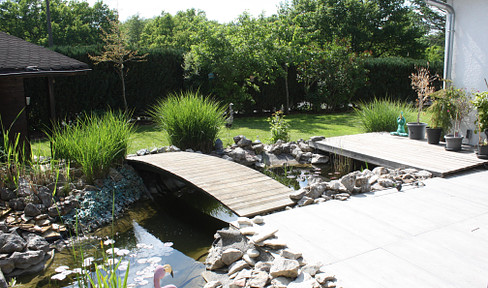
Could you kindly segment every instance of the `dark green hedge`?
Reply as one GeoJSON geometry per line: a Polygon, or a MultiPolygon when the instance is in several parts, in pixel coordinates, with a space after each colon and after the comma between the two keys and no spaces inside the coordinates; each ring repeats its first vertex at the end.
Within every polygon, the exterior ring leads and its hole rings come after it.
{"type": "MultiPolygon", "coordinates": [[[[425,67],[429,66],[432,75],[438,74],[442,78],[443,63],[439,62],[429,64],[427,61],[396,57],[389,58],[369,58],[365,60],[365,67],[368,71],[368,80],[366,84],[356,92],[355,101],[369,101],[375,98],[383,98],[388,97],[392,99],[397,99],[409,101],[415,100],[416,94],[412,88],[409,76],[416,71],[416,67],[425,67]]],[[[442,87],[442,81],[436,81],[435,84],[438,90],[442,87]]]]}
{"type": "MultiPolygon", "coordinates": [[[[102,47],[57,47],[55,50],[63,54],[89,64],[93,70],[83,75],[75,76],[55,77],[56,110],[58,118],[71,118],[77,113],[104,110],[108,107],[119,109],[123,108],[121,96],[121,88],[120,81],[112,65],[108,63],[103,63],[96,65],[89,59],[88,54],[97,54],[102,47]]],[[[201,93],[211,93],[211,86],[207,76],[203,73],[200,82],[191,83],[184,81],[183,60],[183,51],[172,49],[159,49],[142,49],[140,53],[148,53],[147,61],[127,63],[126,89],[128,105],[137,114],[145,112],[158,98],[163,97],[171,92],[200,87],[201,93]]],[[[409,77],[415,70],[415,66],[428,66],[426,61],[403,58],[367,58],[364,65],[369,71],[366,84],[356,92],[353,102],[368,101],[374,98],[390,98],[411,101],[417,97],[411,87],[409,77]]],[[[49,113],[47,83],[46,78],[29,78],[25,80],[25,95],[31,97],[31,104],[29,108],[30,124],[38,129],[49,122],[49,113]]],[[[274,84],[262,85],[260,91],[249,91],[253,100],[244,105],[246,114],[255,111],[271,110],[286,105],[284,79],[278,79],[274,84]]],[[[296,69],[291,67],[288,80],[290,91],[290,106],[295,107],[306,99],[303,85],[296,80],[296,69]]],[[[431,72],[442,75],[442,63],[430,63],[431,72]]],[[[435,84],[440,88],[440,81],[435,84]]]]}
{"type": "MultiPolygon", "coordinates": [[[[93,55],[100,51],[100,47],[58,47],[54,49],[63,54],[86,63],[91,67],[92,71],[83,75],[56,77],[55,82],[56,113],[59,118],[71,117],[78,112],[104,110],[108,107],[115,109],[123,109],[123,103],[121,93],[121,82],[113,67],[110,63],[101,63],[95,66],[88,56],[93,55]]],[[[182,51],[171,49],[142,49],[139,54],[148,53],[147,61],[141,62],[130,62],[126,64],[127,69],[126,80],[126,94],[129,107],[137,113],[142,113],[160,97],[164,96],[170,92],[183,90],[183,62],[182,51]]],[[[25,80],[25,86],[26,94],[31,97],[30,117],[31,123],[38,127],[40,123],[48,123],[49,115],[47,83],[45,78],[33,78],[25,80]]]]}

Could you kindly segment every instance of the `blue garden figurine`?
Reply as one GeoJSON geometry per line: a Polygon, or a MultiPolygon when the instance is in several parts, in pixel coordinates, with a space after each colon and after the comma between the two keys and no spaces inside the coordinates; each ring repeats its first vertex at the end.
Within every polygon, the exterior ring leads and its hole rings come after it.
{"type": "Polygon", "coordinates": [[[396,132],[390,132],[391,135],[404,136],[408,136],[408,134],[406,131],[404,125],[405,127],[406,120],[403,116],[403,110],[400,115],[397,119],[398,127],[396,132]]]}

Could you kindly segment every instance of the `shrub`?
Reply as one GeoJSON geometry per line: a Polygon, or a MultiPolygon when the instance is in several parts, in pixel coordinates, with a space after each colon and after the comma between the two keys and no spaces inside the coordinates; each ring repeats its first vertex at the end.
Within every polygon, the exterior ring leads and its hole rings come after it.
{"type": "Polygon", "coordinates": [[[157,104],[153,106],[149,112],[156,122],[167,134],[168,139],[170,143],[182,149],[186,149],[190,148],[196,151],[209,152],[213,149],[214,143],[220,130],[224,124],[224,119],[223,117],[225,110],[219,103],[201,95],[199,92],[182,92],[170,94],[166,99],[159,100],[157,104]]]}
{"type": "Polygon", "coordinates": [[[49,138],[53,145],[54,157],[58,159],[65,159],[80,167],[86,178],[87,182],[92,183],[94,179],[102,178],[106,175],[110,167],[125,159],[129,138],[133,129],[133,124],[129,123],[129,116],[125,113],[108,111],[103,116],[89,115],[85,114],[72,125],[61,124],[55,125],[49,138]]]}
{"type": "Polygon", "coordinates": [[[393,131],[397,131],[397,122],[396,120],[402,110],[407,121],[408,122],[416,119],[416,109],[408,104],[397,100],[385,99],[381,100],[375,99],[369,103],[363,102],[359,103],[359,108],[355,108],[355,113],[359,116],[361,124],[365,132],[372,132],[393,131]]]}
{"type": "Polygon", "coordinates": [[[276,143],[276,141],[281,140],[285,141],[285,142],[289,141],[289,127],[290,125],[286,119],[284,119],[285,116],[281,110],[278,111],[272,114],[272,117],[268,118],[267,120],[270,125],[271,133],[271,139],[273,143],[276,143]]]}

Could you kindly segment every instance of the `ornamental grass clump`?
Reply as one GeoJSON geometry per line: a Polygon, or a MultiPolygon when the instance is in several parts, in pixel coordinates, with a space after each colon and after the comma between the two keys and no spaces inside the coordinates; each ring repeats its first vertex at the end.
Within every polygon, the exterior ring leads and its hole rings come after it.
{"type": "Polygon", "coordinates": [[[359,119],[364,132],[389,132],[397,130],[397,122],[396,120],[402,111],[407,121],[416,118],[416,111],[411,105],[397,100],[385,99],[375,99],[372,101],[359,103],[359,108],[355,108],[355,112],[359,119]]]}
{"type": "Polygon", "coordinates": [[[155,121],[166,133],[170,144],[174,145],[184,150],[189,148],[197,151],[201,151],[207,153],[212,151],[214,144],[220,130],[225,123],[224,115],[225,109],[219,103],[201,95],[197,92],[182,92],[178,93],[170,94],[167,98],[159,100],[158,102],[149,112],[155,121]]]}
{"type": "Polygon", "coordinates": [[[49,137],[53,147],[53,156],[58,159],[65,159],[74,165],[80,167],[88,183],[93,183],[93,180],[103,178],[108,172],[110,167],[122,162],[125,159],[129,138],[133,130],[133,125],[129,121],[130,116],[126,113],[110,111],[101,116],[91,115],[84,114],[75,124],[67,125],[59,124],[55,125],[49,137]]]}

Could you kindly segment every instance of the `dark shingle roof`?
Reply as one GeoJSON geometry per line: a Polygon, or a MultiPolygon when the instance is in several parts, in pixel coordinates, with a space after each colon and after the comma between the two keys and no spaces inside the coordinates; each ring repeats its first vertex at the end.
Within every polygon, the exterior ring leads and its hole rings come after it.
{"type": "Polygon", "coordinates": [[[40,46],[28,42],[0,31],[0,76],[12,76],[16,75],[21,76],[39,76],[57,74],[73,73],[89,71],[90,69],[88,65],[84,63],[61,54],[40,46]]]}

